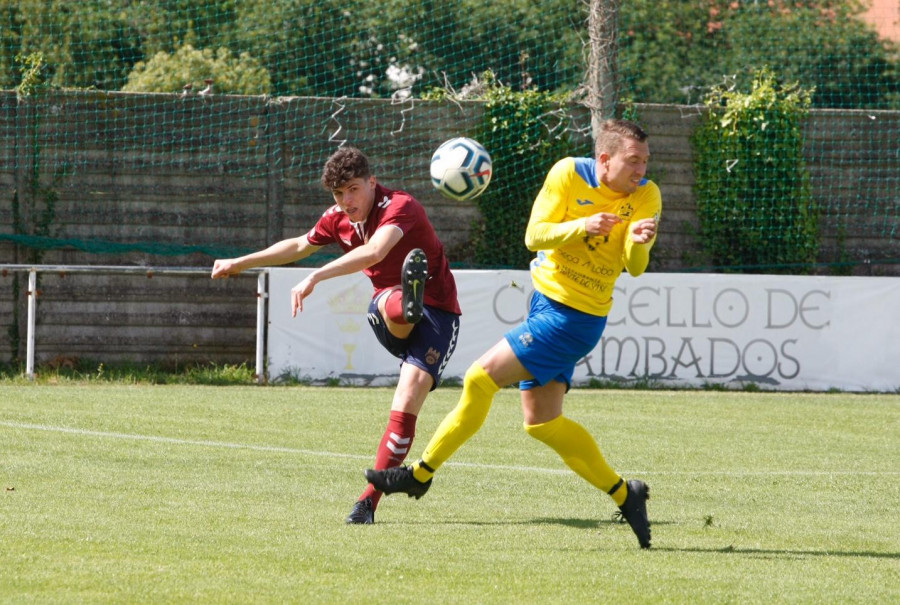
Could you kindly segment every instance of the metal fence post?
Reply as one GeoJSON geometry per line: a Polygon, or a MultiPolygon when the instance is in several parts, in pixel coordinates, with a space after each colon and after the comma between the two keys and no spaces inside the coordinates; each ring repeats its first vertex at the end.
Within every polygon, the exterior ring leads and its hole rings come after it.
{"type": "Polygon", "coordinates": [[[33,267],[29,272],[28,282],[27,305],[26,366],[26,377],[30,380],[34,380],[35,376],[34,371],[35,349],[35,326],[36,304],[37,290],[36,278],[37,272],[33,267]]]}
{"type": "Polygon", "coordinates": [[[265,339],[266,317],[266,308],[268,295],[267,290],[267,271],[263,271],[258,274],[257,289],[257,314],[256,337],[256,370],[257,380],[259,384],[266,384],[265,365],[265,339]]]}

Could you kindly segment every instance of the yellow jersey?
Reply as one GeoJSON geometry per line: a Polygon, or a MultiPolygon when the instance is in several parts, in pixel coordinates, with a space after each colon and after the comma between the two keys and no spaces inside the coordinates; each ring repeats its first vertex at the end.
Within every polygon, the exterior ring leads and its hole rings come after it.
{"type": "Polygon", "coordinates": [[[539,251],[531,265],[531,273],[535,289],[551,299],[588,314],[606,317],[612,305],[612,295],[615,281],[625,268],[634,277],[644,272],[649,261],[649,251],[656,239],[644,244],[634,244],[629,235],[632,221],[648,218],[659,219],[661,211],[661,195],[656,183],[643,179],[637,190],[631,194],[615,193],[597,179],[595,158],[568,158],[558,161],[548,173],[543,186],[534,203],[526,232],[526,243],[529,249],[539,251]],[[616,225],[608,236],[588,236],[585,227],[587,217],[601,212],[617,214],[624,222],[616,225]]]}

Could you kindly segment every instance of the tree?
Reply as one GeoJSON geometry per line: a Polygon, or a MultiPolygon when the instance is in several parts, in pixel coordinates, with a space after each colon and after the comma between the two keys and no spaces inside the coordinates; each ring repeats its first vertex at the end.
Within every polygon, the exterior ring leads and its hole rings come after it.
{"type": "Polygon", "coordinates": [[[150,61],[137,63],[122,90],[148,92],[180,92],[186,84],[192,84],[194,92],[204,88],[205,80],[213,80],[216,93],[232,94],[266,94],[271,90],[271,84],[267,70],[255,59],[245,52],[235,58],[227,48],[197,50],[190,45],[185,45],[172,54],[158,52],[150,61]]]}
{"type": "MultiPolygon", "coordinates": [[[[900,91],[900,73],[896,53],[890,42],[879,40],[877,33],[854,15],[858,12],[857,2],[841,2],[818,6],[799,6],[783,10],[774,19],[771,12],[757,9],[737,11],[729,20],[726,32],[731,55],[730,66],[735,73],[743,65],[778,65],[781,77],[815,89],[812,101],[813,107],[887,109],[893,106],[899,108],[895,97],[900,91]]],[[[750,75],[745,73],[744,83],[750,75]]]]}
{"type": "Polygon", "coordinates": [[[272,81],[272,94],[282,96],[302,95],[311,96],[359,96],[360,79],[352,60],[352,46],[366,31],[360,13],[365,0],[282,0],[273,3],[269,0],[252,0],[241,3],[238,13],[238,21],[242,26],[234,35],[234,46],[259,58],[269,71],[272,81]]]}
{"type": "Polygon", "coordinates": [[[689,3],[666,0],[632,0],[622,12],[620,71],[624,87],[623,96],[643,101],[690,104],[698,102],[709,88],[724,83],[734,86],[748,86],[754,77],[753,70],[764,65],[778,65],[781,77],[816,90],[812,102],[815,107],[881,108],[900,107],[900,73],[897,49],[891,42],[879,40],[874,31],[857,17],[864,5],[856,0],[774,0],[753,3],[722,0],[689,3]]]}
{"type": "MultiPolygon", "coordinates": [[[[416,96],[436,86],[460,90],[476,75],[489,70],[513,90],[574,91],[582,87],[585,72],[589,0],[455,0],[392,0],[385,2],[353,0],[0,0],[0,87],[12,88],[18,80],[15,57],[38,52],[45,58],[48,84],[55,87],[121,89],[138,61],[146,63],[162,52],[172,55],[187,44],[196,49],[227,49],[237,58],[246,53],[269,72],[271,95],[386,97],[405,86],[416,96]]],[[[900,108],[900,52],[895,44],[881,40],[858,16],[864,5],[863,0],[692,0],[630,0],[620,4],[618,62],[621,99],[660,103],[697,103],[706,90],[725,81],[744,87],[751,81],[753,67],[778,64],[781,76],[815,88],[814,107],[900,108]]]]}
{"type": "Polygon", "coordinates": [[[14,58],[40,52],[45,61],[48,84],[56,87],[118,89],[124,82],[133,65],[141,57],[139,33],[105,1],[91,0],[75,3],[65,0],[0,0],[0,86],[11,89],[18,80],[14,58]]]}
{"type": "MultiPolygon", "coordinates": [[[[391,48],[388,54],[420,69],[423,76],[418,82],[417,92],[435,87],[462,88],[478,74],[491,71],[499,81],[516,90],[537,89],[550,92],[571,91],[579,86],[584,72],[582,52],[587,20],[587,4],[568,0],[547,0],[537,3],[527,0],[506,0],[495,2],[468,0],[449,2],[438,0],[398,0],[385,4],[371,3],[368,32],[382,32],[384,23],[391,23],[390,32],[403,32],[406,42],[405,48],[391,48]]],[[[378,38],[384,47],[385,36],[379,33],[378,38]]]]}

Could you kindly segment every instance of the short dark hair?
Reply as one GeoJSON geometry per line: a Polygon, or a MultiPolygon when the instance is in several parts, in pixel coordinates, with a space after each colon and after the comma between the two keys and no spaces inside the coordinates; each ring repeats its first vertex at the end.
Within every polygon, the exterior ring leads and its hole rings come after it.
{"type": "Polygon", "coordinates": [[[325,189],[331,191],[343,185],[354,178],[361,178],[365,179],[371,176],[371,171],[368,158],[360,149],[350,146],[346,146],[339,149],[329,157],[323,169],[321,183],[325,189]]]}
{"type": "Polygon", "coordinates": [[[595,151],[595,155],[599,157],[600,153],[603,152],[613,155],[623,148],[623,139],[632,139],[642,143],[650,136],[639,125],[631,121],[622,119],[609,119],[602,124],[594,145],[595,151]]]}

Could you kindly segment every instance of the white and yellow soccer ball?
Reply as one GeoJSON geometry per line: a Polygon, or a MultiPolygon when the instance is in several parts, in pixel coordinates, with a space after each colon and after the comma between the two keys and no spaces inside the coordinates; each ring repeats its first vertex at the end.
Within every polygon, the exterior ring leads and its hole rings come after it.
{"type": "Polygon", "coordinates": [[[472,199],[483,193],[490,181],[492,173],[492,159],[486,148],[472,138],[458,137],[446,141],[440,145],[431,157],[430,174],[434,187],[445,196],[460,201],[472,199]]]}

